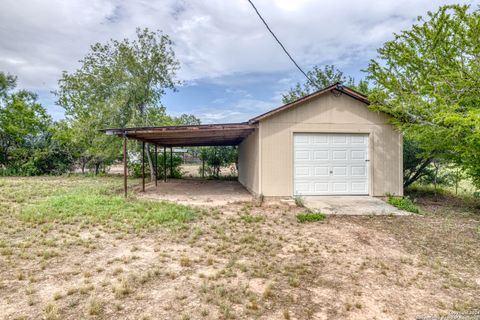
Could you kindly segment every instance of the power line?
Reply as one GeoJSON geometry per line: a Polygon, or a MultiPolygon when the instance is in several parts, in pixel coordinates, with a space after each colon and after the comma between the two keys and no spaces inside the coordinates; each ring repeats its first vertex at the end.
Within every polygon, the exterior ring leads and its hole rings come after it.
{"type": "Polygon", "coordinates": [[[285,53],[293,63],[298,69],[305,77],[308,81],[316,87],[317,87],[316,83],[311,79],[308,76],[302,69],[290,54],[282,43],[277,37],[271,29],[254,4],[251,0],[247,0],[251,5],[260,19],[271,34],[277,42],[281,47],[285,53]]]}

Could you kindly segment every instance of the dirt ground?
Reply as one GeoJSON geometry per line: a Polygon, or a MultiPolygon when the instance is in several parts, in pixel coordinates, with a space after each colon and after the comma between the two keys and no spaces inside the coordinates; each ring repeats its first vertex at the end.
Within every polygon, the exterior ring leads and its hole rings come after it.
{"type": "Polygon", "coordinates": [[[139,193],[140,197],[149,199],[173,201],[180,204],[199,206],[206,206],[211,207],[224,205],[235,202],[251,202],[253,199],[251,194],[241,185],[236,181],[211,180],[193,179],[168,179],[166,183],[162,181],[158,181],[157,186],[153,183],[146,184],[145,193],[139,193]]]}
{"type": "Polygon", "coordinates": [[[33,225],[21,221],[2,203],[0,223],[0,315],[6,319],[410,319],[423,315],[436,315],[480,307],[480,213],[477,204],[467,204],[459,200],[421,198],[418,203],[427,214],[401,217],[376,216],[360,217],[332,216],[321,222],[299,224],[294,216],[305,209],[274,203],[237,202],[221,206],[205,208],[193,222],[170,227],[159,227],[150,231],[116,229],[109,224],[62,222],[33,225]]]}

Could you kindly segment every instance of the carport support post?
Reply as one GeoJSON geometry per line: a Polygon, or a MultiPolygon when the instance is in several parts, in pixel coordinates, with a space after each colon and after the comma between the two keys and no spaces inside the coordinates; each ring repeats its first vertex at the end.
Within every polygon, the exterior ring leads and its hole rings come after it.
{"type": "Polygon", "coordinates": [[[124,134],[123,151],[123,155],[124,173],[124,193],[125,199],[127,196],[127,177],[128,173],[127,168],[127,137],[125,133],[124,134]]]}
{"type": "Polygon", "coordinates": [[[142,158],[142,192],[145,192],[145,160],[144,162],[145,154],[145,143],[146,142],[142,141],[142,155],[141,160],[142,158]]]}
{"type": "Polygon", "coordinates": [[[170,147],[170,177],[173,178],[173,149],[174,148],[170,147]]]}
{"type": "Polygon", "coordinates": [[[167,180],[166,173],[167,173],[166,164],[166,148],[164,145],[163,156],[163,161],[164,177],[164,182],[168,181],[167,180]]]}
{"type": "Polygon", "coordinates": [[[158,172],[158,154],[157,147],[156,143],[154,148],[155,156],[155,185],[157,188],[158,172]]]}

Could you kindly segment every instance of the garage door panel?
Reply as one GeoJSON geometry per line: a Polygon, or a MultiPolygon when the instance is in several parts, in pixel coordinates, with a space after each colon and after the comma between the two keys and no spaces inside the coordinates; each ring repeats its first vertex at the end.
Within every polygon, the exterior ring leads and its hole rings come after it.
{"type": "Polygon", "coordinates": [[[296,145],[309,144],[309,137],[305,135],[295,135],[294,137],[294,141],[296,145]]]}
{"type": "Polygon", "coordinates": [[[342,193],[346,193],[348,190],[348,183],[346,182],[335,182],[332,184],[333,188],[332,192],[342,193]]]}
{"type": "Polygon", "coordinates": [[[354,177],[366,177],[367,175],[367,171],[365,166],[351,166],[350,168],[351,172],[351,176],[354,177]]]}
{"type": "Polygon", "coordinates": [[[331,173],[333,176],[334,177],[339,177],[339,176],[343,177],[347,176],[347,166],[333,166],[331,171],[333,172],[331,173]]]}
{"type": "Polygon", "coordinates": [[[317,195],[340,194],[344,195],[353,194],[368,194],[368,155],[368,134],[327,134],[305,133],[305,134],[294,134],[294,194],[301,195],[317,195]]]}
{"type": "Polygon", "coordinates": [[[347,160],[347,151],[345,150],[333,150],[332,153],[332,160],[347,160]]]}
{"type": "Polygon", "coordinates": [[[335,145],[343,145],[347,144],[347,136],[345,135],[331,135],[332,139],[332,144],[335,145]]]}
{"type": "Polygon", "coordinates": [[[313,136],[313,143],[316,145],[328,145],[328,136],[316,135],[317,136],[313,136]]]}
{"type": "Polygon", "coordinates": [[[353,160],[363,160],[363,161],[367,159],[367,152],[364,150],[351,150],[350,153],[350,159],[353,160]]]}
{"type": "Polygon", "coordinates": [[[310,152],[308,151],[295,151],[295,160],[310,160],[310,152]]]}
{"type": "Polygon", "coordinates": [[[350,138],[350,142],[355,145],[366,145],[368,140],[366,136],[352,135],[350,138]]]}
{"type": "Polygon", "coordinates": [[[295,175],[298,177],[309,177],[311,175],[310,172],[310,168],[308,167],[296,167],[295,170],[295,175]]]}
{"type": "Polygon", "coordinates": [[[296,188],[297,194],[309,194],[310,190],[310,182],[305,182],[305,181],[303,182],[297,182],[296,184],[296,188]]]}
{"type": "Polygon", "coordinates": [[[317,166],[315,167],[314,168],[314,174],[316,177],[321,176],[328,177],[329,175],[329,167],[327,166],[317,166]]]}
{"type": "Polygon", "coordinates": [[[318,193],[322,192],[328,192],[329,190],[329,185],[330,184],[326,183],[315,182],[314,185],[314,192],[318,193]]]}
{"type": "Polygon", "coordinates": [[[316,151],[313,151],[314,156],[313,157],[314,160],[329,160],[329,151],[327,150],[320,150],[316,151]]]}
{"type": "Polygon", "coordinates": [[[362,193],[366,193],[368,189],[368,187],[366,183],[364,182],[352,182],[351,184],[351,188],[352,192],[362,193]]]}

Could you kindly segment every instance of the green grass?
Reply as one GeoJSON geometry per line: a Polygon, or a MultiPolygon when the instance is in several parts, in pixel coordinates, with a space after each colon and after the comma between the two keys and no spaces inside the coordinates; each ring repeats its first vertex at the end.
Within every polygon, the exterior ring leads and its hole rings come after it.
{"type": "Polygon", "coordinates": [[[314,213],[307,212],[305,213],[301,213],[296,215],[297,219],[300,223],[309,222],[319,221],[323,221],[326,217],[325,215],[319,212],[314,213]]]}
{"type": "Polygon", "coordinates": [[[27,222],[38,223],[70,221],[115,222],[123,223],[140,228],[169,223],[184,223],[192,220],[195,216],[197,210],[190,207],[168,202],[141,200],[130,197],[126,199],[121,194],[121,180],[117,178],[94,178],[62,177],[60,178],[37,178],[4,180],[0,181],[0,194],[6,195],[3,199],[0,195],[0,203],[8,203],[14,205],[19,218],[27,222]]]}
{"type": "Polygon", "coordinates": [[[247,223],[251,223],[262,222],[265,220],[263,216],[247,214],[240,216],[240,219],[247,223]]]}
{"type": "Polygon", "coordinates": [[[142,227],[154,224],[162,224],[170,222],[187,222],[193,219],[195,210],[189,207],[167,202],[160,202],[125,199],[121,196],[114,195],[98,194],[88,189],[75,189],[70,192],[63,194],[51,196],[34,204],[28,206],[21,212],[21,218],[30,222],[47,222],[80,218],[85,218],[99,221],[104,220],[111,220],[130,223],[135,226],[142,227]]]}
{"type": "Polygon", "coordinates": [[[419,209],[417,206],[410,198],[406,197],[400,197],[388,196],[387,202],[392,205],[402,210],[403,210],[414,213],[419,213],[419,209]]]}

